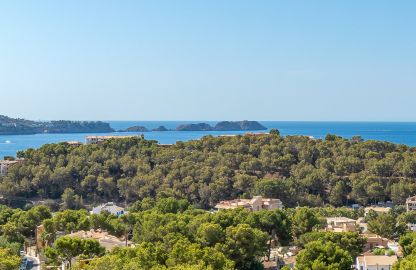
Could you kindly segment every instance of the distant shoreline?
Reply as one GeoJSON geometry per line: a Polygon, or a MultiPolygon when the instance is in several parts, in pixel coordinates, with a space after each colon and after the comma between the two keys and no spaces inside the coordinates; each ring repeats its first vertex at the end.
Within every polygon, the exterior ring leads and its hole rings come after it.
{"type": "MultiPolygon", "coordinates": [[[[4,115],[0,115],[0,135],[24,135],[47,134],[51,134],[100,133],[104,133],[115,132],[116,130],[111,127],[110,124],[100,121],[73,121],[63,120],[46,122],[12,118],[4,115]]],[[[245,120],[243,121],[223,121],[219,122],[214,126],[204,122],[198,123],[190,123],[180,124],[173,130],[178,131],[253,131],[268,130],[263,125],[256,121],[251,121],[245,120]]],[[[136,125],[123,129],[119,129],[118,132],[152,132],[150,131],[164,132],[172,130],[161,125],[156,128],[150,129],[144,126],[136,125]]]]}

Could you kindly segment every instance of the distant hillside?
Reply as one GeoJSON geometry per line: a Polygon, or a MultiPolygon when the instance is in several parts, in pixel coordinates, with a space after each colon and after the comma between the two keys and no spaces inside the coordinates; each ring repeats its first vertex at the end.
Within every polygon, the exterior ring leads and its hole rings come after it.
{"type": "Polygon", "coordinates": [[[23,119],[19,119],[11,118],[0,114],[0,135],[17,135],[26,134],[49,133],[92,133],[113,132],[113,130],[108,123],[97,121],[67,121],[63,120],[46,122],[40,121],[34,121],[23,119]]]}
{"type": "Polygon", "coordinates": [[[250,121],[244,120],[246,121],[223,121],[218,123],[213,127],[206,123],[191,124],[187,124],[181,125],[176,128],[177,131],[247,131],[264,130],[268,129],[256,121],[250,121]]]}

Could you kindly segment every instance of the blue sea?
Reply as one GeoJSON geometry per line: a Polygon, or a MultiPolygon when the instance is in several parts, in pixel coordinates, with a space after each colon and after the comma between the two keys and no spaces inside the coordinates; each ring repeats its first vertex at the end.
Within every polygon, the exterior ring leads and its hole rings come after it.
{"type": "MultiPolygon", "coordinates": [[[[367,140],[371,139],[385,141],[412,146],[416,146],[416,122],[300,122],[278,121],[259,121],[269,129],[274,128],[279,129],[282,135],[301,135],[312,136],[315,138],[323,138],[328,133],[338,135],[347,138],[357,135],[361,136],[367,140]]],[[[91,133],[75,134],[46,134],[24,135],[0,135],[0,158],[7,156],[15,156],[17,151],[32,148],[37,148],[45,144],[52,143],[70,141],[77,141],[84,142],[87,135],[110,135],[141,134],[139,133],[105,133],[95,134],[91,133]]],[[[164,144],[174,143],[178,141],[186,141],[200,138],[205,135],[242,134],[247,132],[219,132],[215,131],[205,132],[184,132],[168,131],[166,132],[150,132],[144,133],[145,138],[159,141],[164,144]]],[[[132,126],[139,125],[152,129],[162,125],[169,129],[175,129],[179,124],[196,123],[199,121],[104,121],[109,123],[116,130],[121,130],[132,126]]],[[[200,121],[213,125],[217,122],[200,121]]]]}

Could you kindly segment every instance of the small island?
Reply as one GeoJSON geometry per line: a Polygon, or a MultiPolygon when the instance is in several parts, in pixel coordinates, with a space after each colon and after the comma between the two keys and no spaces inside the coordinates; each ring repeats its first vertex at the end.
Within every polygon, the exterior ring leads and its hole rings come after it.
{"type": "Polygon", "coordinates": [[[206,123],[189,124],[185,124],[181,125],[176,128],[177,131],[251,131],[266,130],[268,129],[256,121],[249,121],[245,120],[243,121],[223,121],[218,123],[213,127],[206,123]]]}
{"type": "Polygon", "coordinates": [[[214,128],[215,131],[251,131],[262,130],[266,130],[268,129],[256,121],[249,121],[245,120],[243,121],[235,121],[237,122],[224,121],[217,123],[215,127],[214,128]]]}
{"type": "Polygon", "coordinates": [[[26,135],[44,133],[101,133],[114,132],[114,129],[111,128],[109,124],[99,121],[70,121],[62,120],[45,122],[47,121],[35,121],[23,119],[17,119],[2,115],[0,115],[0,135],[26,135]]]}
{"type": "Polygon", "coordinates": [[[130,127],[124,130],[119,130],[119,132],[149,132],[151,131],[146,128],[147,127],[141,126],[134,126],[130,127]]]}
{"type": "Polygon", "coordinates": [[[159,127],[152,129],[152,131],[161,132],[170,131],[164,126],[159,126],[159,127]]]}
{"type": "Polygon", "coordinates": [[[176,129],[176,131],[212,131],[213,129],[209,124],[205,123],[198,123],[196,124],[187,124],[179,125],[176,129]]]}

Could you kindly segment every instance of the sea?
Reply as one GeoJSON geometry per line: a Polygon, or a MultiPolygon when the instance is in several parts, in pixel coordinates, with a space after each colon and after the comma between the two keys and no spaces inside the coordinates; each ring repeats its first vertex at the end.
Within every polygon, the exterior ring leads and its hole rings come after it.
{"type": "MultiPolygon", "coordinates": [[[[323,138],[328,134],[333,134],[348,138],[357,135],[361,136],[364,140],[377,140],[384,141],[411,146],[416,146],[416,122],[312,122],[290,121],[258,121],[268,129],[277,128],[283,136],[290,135],[301,135],[310,136],[319,139],[323,138]]],[[[92,135],[113,135],[144,134],[145,139],[155,140],[163,144],[171,144],[180,141],[186,141],[198,139],[206,135],[210,135],[215,136],[233,134],[243,134],[248,131],[223,132],[215,131],[165,131],[167,132],[123,133],[118,132],[97,134],[91,133],[44,134],[24,135],[0,135],[0,159],[6,156],[16,156],[17,151],[24,150],[31,148],[38,148],[45,144],[69,141],[76,141],[85,142],[85,136],[92,135]]],[[[169,129],[174,129],[181,124],[197,123],[202,122],[215,125],[217,121],[104,121],[110,124],[113,129],[118,130],[122,130],[132,126],[140,125],[152,129],[160,126],[164,126],[169,129]]]]}

